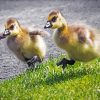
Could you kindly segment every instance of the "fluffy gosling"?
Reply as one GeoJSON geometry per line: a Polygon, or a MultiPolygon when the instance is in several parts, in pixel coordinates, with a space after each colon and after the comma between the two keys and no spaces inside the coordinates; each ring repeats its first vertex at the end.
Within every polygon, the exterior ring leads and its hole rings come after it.
{"type": "Polygon", "coordinates": [[[93,28],[83,24],[75,24],[69,25],[66,21],[65,19],[60,12],[60,11],[55,10],[51,12],[50,12],[48,16],[46,26],[45,24],[44,28],[48,28],[57,29],[54,32],[53,36],[55,43],[56,41],[57,46],[66,51],[70,59],[63,58],[60,62],[57,63],[58,67],[60,65],[62,65],[63,71],[67,65],[67,64],[72,65],[77,61],[87,62],[99,57],[100,57],[100,34],[97,34],[97,30],[93,29],[93,28]]]}
{"type": "Polygon", "coordinates": [[[45,56],[46,54],[46,45],[42,37],[42,35],[49,34],[49,33],[41,29],[37,28],[32,31],[31,31],[26,28],[21,26],[17,19],[13,18],[9,18],[6,23],[5,26],[5,31],[4,31],[2,35],[1,33],[0,39],[6,38],[7,36],[7,44],[9,49],[21,60],[27,62],[28,66],[35,65],[36,62],[41,62],[45,56]]]}

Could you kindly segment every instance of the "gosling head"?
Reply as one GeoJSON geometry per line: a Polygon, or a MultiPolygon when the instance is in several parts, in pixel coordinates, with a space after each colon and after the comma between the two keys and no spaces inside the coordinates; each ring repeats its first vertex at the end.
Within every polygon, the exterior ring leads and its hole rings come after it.
{"type": "Polygon", "coordinates": [[[55,10],[51,12],[50,13],[48,16],[46,26],[45,24],[44,28],[53,28],[51,29],[59,28],[63,26],[65,20],[64,19],[61,13],[59,12],[61,11],[55,10]]]}
{"type": "Polygon", "coordinates": [[[5,30],[3,34],[3,36],[6,36],[4,37],[11,35],[16,36],[20,31],[20,25],[18,21],[16,20],[18,19],[13,18],[9,18],[6,23],[5,26],[5,30]]]}

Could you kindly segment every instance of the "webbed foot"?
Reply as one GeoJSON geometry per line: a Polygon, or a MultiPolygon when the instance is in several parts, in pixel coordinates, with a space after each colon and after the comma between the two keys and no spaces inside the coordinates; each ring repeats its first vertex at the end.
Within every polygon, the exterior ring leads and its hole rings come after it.
{"type": "Polygon", "coordinates": [[[61,61],[56,64],[58,66],[62,65],[63,72],[64,70],[67,66],[67,64],[72,65],[74,65],[75,62],[76,61],[72,59],[68,60],[65,58],[64,57],[61,61]]]}

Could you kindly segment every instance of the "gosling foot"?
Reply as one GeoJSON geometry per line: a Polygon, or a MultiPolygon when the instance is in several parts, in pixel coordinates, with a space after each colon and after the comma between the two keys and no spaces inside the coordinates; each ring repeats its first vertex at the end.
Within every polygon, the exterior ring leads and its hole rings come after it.
{"type": "Polygon", "coordinates": [[[74,65],[75,61],[72,59],[68,60],[65,58],[64,57],[61,61],[56,64],[58,66],[62,65],[63,72],[65,71],[63,70],[67,67],[68,63],[70,65],[74,65]]]}
{"type": "Polygon", "coordinates": [[[28,66],[31,67],[29,66],[34,66],[35,67],[36,62],[42,62],[42,61],[39,57],[35,56],[32,57],[32,58],[27,61],[28,66]]]}

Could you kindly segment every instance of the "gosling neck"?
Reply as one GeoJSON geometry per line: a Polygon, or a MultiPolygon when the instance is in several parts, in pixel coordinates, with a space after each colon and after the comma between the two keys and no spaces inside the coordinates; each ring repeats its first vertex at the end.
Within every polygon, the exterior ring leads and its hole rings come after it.
{"type": "Polygon", "coordinates": [[[65,24],[61,24],[63,25],[59,28],[58,29],[59,32],[65,34],[65,33],[69,33],[68,23],[67,25],[67,23],[63,23],[65,24]]]}
{"type": "Polygon", "coordinates": [[[30,41],[30,37],[27,31],[26,33],[25,30],[21,30],[20,33],[21,34],[18,34],[16,38],[20,44],[20,45],[25,46],[23,45],[28,45],[28,44],[30,41]]]}

